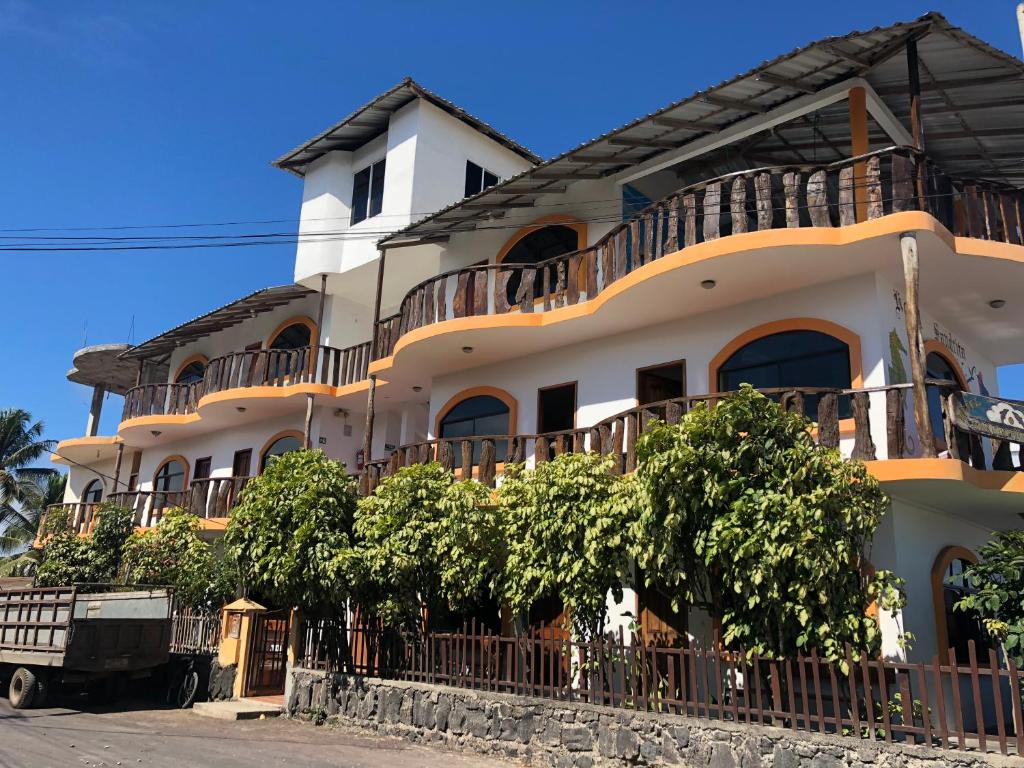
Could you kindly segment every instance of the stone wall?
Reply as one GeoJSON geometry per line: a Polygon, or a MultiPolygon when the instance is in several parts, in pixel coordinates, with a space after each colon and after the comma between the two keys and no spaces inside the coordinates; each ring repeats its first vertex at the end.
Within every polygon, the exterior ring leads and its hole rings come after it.
{"type": "Polygon", "coordinates": [[[422,743],[443,745],[454,749],[521,759],[533,765],[586,768],[593,766],[683,765],[713,768],[932,768],[1024,765],[1020,759],[911,746],[863,742],[848,738],[688,718],[421,684],[352,677],[292,668],[287,705],[288,715],[341,720],[422,743]]]}

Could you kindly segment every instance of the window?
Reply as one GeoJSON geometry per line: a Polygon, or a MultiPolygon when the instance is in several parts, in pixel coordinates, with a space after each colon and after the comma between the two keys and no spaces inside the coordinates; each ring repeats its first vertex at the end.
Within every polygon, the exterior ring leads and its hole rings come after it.
{"type": "Polygon", "coordinates": [[[141,463],[141,452],[133,452],[131,467],[128,482],[128,491],[135,491],[138,486],[138,480],[141,463]]]}
{"type": "MultiPolygon", "coordinates": [[[[941,452],[948,450],[943,419],[943,399],[954,390],[949,388],[933,385],[926,385],[928,401],[929,414],[937,452],[941,452]]],[[[929,352],[926,357],[926,379],[946,380],[956,383],[956,390],[961,388],[960,379],[953,365],[941,354],[934,352],[929,352]]]]}
{"type": "MultiPolygon", "coordinates": [[[[811,387],[846,389],[851,387],[850,345],[824,332],[808,330],[793,330],[768,335],[750,342],[733,353],[718,369],[718,391],[725,392],[738,390],[744,382],[758,388],[811,387]]],[[[805,414],[812,418],[817,416],[818,396],[809,394],[805,398],[805,414]]],[[[840,400],[840,417],[850,417],[850,406],[847,397],[840,400]]]]}
{"type": "MultiPolygon", "coordinates": [[[[499,398],[489,395],[476,395],[461,401],[447,411],[440,421],[439,438],[460,438],[478,436],[505,435],[509,433],[510,413],[509,406],[499,398]]],[[[496,441],[496,461],[505,461],[507,451],[506,441],[496,441]]],[[[474,441],[473,446],[473,464],[479,463],[481,445],[479,441],[474,441]]],[[[461,452],[455,449],[455,467],[461,466],[461,452]]]]}
{"type": "MultiPolygon", "coordinates": [[[[268,346],[269,350],[291,351],[305,348],[311,346],[313,338],[312,322],[296,321],[286,325],[273,336],[268,346]]],[[[268,358],[267,374],[269,380],[286,377],[292,373],[293,360],[297,355],[281,354],[277,355],[271,354],[268,358]]],[[[310,355],[310,365],[313,365],[314,356],[310,355]]],[[[294,367],[301,368],[301,362],[296,362],[294,367]]]]}
{"type": "Polygon", "coordinates": [[[568,384],[549,387],[538,390],[538,433],[542,434],[574,429],[575,423],[576,399],[577,384],[573,382],[568,384]]]}
{"type": "Polygon", "coordinates": [[[637,395],[638,405],[645,405],[671,399],[679,398],[685,395],[685,360],[676,362],[664,364],[637,369],[637,395]]]}
{"type": "Polygon", "coordinates": [[[355,174],[352,200],[351,225],[381,213],[382,206],[385,171],[385,160],[381,160],[355,174]]]}
{"type": "Polygon", "coordinates": [[[187,464],[179,457],[173,457],[166,460],[158,469],[154,478],[153,488],[154,494],[153,509],[161,509],[167,506],[179,503],[181,494],[184,490],[187,482],[187,464]]]}
{"type": "Polygon", "coordinates": [[[499,177],[471,161],[467,161],[466,165],[465,184],[465,197],[471,197],[498,183],[499,177]]]}
{"type": "Polygon", "coordinates": [[[99,504],[102,500],[103,486],[100,480],[93,480],[88,483],[83,492],[82,497],[82,502],[89,504],[99,504]]]}
{"type": "Polygon", "coordinates": [[[252,449],[243,449],[235,452],[233,457],[232,472],[232,477],[248,477],[251,470],[252,449]]]}
{"type": "Polygon", "coordinates": [[[179,370],[174,383],[179,384],[192,384],[202,380],[205,372],[205,364],[200,360],[195,360],[190,362],[179,370]]]}
{"type": "Polygon", "coordinates": [[[209,479],[211,472],[211,457],[204,457],[195,460],[195,466],[193,474],[193,480],[209,479]]]}
{"type": "MultiPolygon", "coordinates": [[[[504,264],[534,264],[579,250],[580,236],[576,229],[563,225],[552,225],[536,229],[518,240],[500,261],[504,264]]],[[[514,307],[519,303],[516,297],[520,289],[522,272],[517,270],[513,272],[508,282],[507,293],[507,302],[514,307]]],[[[540,298],[544,291],[544,280],[539,274],[534,281],[534,299],[540,298]]],[[[549,292],[556,291],[556,277],[553,273],[549,278],[549,292]]]]}
{"type": "Polygon", "coordinates": [[[288,433],[276,438],[264,450],[261,456],[260,467],[261,472],[265,469],[270,459],[274,457],[298,450],[302,449],[302,438],[296,434],[288,433]]]}
{"type": "Polygon", "coordinates": [[[963,573],[971,562],[962,558],[955,558],[949,561],[944,574],[942,585],[947,637],[947,647],[954,650],[957,660],[965,663],[969,658],[968,642],[974,640],[977,657],[982,658],[987,657],[989,646],[988,635],[977,613],[957,610],[953,607],[958,601],[975,590],[963,573]]]}

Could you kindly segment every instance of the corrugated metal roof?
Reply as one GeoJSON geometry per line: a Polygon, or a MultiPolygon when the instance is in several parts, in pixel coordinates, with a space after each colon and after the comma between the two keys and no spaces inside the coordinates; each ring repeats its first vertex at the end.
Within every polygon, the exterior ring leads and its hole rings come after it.
{"type": "MultiPolygon", "coordinates": [[[[916,20],[820,40],[763,63],[754,69],[628,123],[383,238],[381,244],[441,236],[488,222],[481,212],[500,212],[510,204],[527,204],[541,196],[564,191],[573,180],[605,178],[810,93],[857,75],[866,78],[909,130],[909,106],[905,44],[916,39],[921,66],[922,108],[926,151],[949,173],[1002,181],[1017,186],[1024,186],[1024,132],[1012,129],[1024,123],[1024,63],[953,26],[940,14],[930,13],[916,20]],[[1001,106],[985,107],[986,101],[1001,100],[1001,106]],[[934,84],[954,83],[943,91],[934,84]]],[[[819,111],[815,119],[789,123],[758,139],[759,162],[785,156],[780,162],[800,161],[800,146],[848,156],[848,124],[845,105],[819,111]]]]}
{"type": "Polygon", "coordinates": [[[395,86],[352,113],[336,124],[274,161],[273,165],[301,176],[305,175],[305,166],[332,150],[354,150],[386,132],[390,115],[416,98],[422,98],[533,163],[540,163],[540,157],[458,106],[423,87],[408,76],[395,86]]]}
{"type": "Polygon", "coordinates": [[[262,289],[177,326],[121,353],[121,358],[147,359],[170,353],[179,346],[240,323],[263,312],[267,312],[316,292],[304,286],[293,284],[262,289]]]}

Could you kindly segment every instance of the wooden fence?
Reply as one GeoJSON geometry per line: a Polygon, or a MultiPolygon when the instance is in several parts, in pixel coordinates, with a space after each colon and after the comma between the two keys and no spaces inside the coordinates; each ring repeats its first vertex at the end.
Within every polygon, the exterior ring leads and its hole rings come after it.
{"type": "Polygon", "coordinates": [[[221,637],[221,612],[202,612],[178,607],[172,615],[172,626],[170,652],[182,654],[217,654],[221,637]]]}
{"type": "Polygon", "coordinates": [[[1002,664],[995,650],[976,651],[973,641],[969,644],[969,659],[957,661],[952,650],[945,659],[934,658],[930,664],[893,662],[857,656],[848,647],[844,660],[828,662],[813,654],[782,660],[765,659],[747,651],[655,646],[617,632],[586,642],[571,640],[563,628],[542,625],[528,634],[504,637],[472,624],[457,632],[431,632],[413,635],[363,628],[346,628],[342,622],[307,619],[298,636],[299,667],[630,709],[847,736],[875,741],[921,744],[947,749],[997,751],[1003,754],[1024,754],[1020,673],[1011,659],[1002,664]]]}

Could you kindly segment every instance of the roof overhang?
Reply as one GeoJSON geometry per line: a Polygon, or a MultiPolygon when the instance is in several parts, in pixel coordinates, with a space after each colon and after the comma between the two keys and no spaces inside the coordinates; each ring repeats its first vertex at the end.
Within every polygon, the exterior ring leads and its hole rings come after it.
{"type": "Polygon", "coordinates": [[[142,359],[159,358],[170,354],[175,348],[220,331],[316,292],[302,285],[293,284],[262,289],[167,331],[121,353],[121,359],[142,359]]]}
{"type": "Polygon", "coordinates": [[[136,365],[120,356],[131,348],[129,344],[115,344],[92,345],[78,350],[73,357],[73,366],[67,373],[67,380],[84,385],[103,388],[107,391],[122,395],[135,384],[137,374],[136,365]]]}
{"type": "Polygon", "coordinates": [[[529,150],[449,101],[426,89],[410,78],[406,78],[397,85],[374,99],[323,132],[275,160],[274,166],[301,176],[305,175],[306,166],[331,151],[353,151],[386,132],[392,114],[417,98],[425,100],[532,163],[537,164],[541,159],[529,150]]]}
{"type": "MultiPolygon", "coordinates": [[[[912,40],[917,46],[921,84],[921,109],[925,149],[945,173],[1024,187],[1024,85],[1024,63],[953,26],[940,14],[930,13],[917,20],[824,39],[778,57],[732,79],[678,101],[523,172],[475,196],[449,206],[380,240],[382,248],[414,245],[462,231],[493,226],[492,219],[526,213],[543,196],[546,204],[576,181],[613,178],[619,183],[630,170],[657,164],[659,159],[714,140],[718,135],[817,96],[839,84],[859,78],[871,86],[875,109],[872,139],[890,144],[893,131],[910,128],[906,47],[912,40]]],[[[845,104],[835,103],[809,115],[795,115],[791,121],[743,141],[738,135],[729,149],[750,165],[766,165],[850,157],[848,120],[845,104]]]]}

